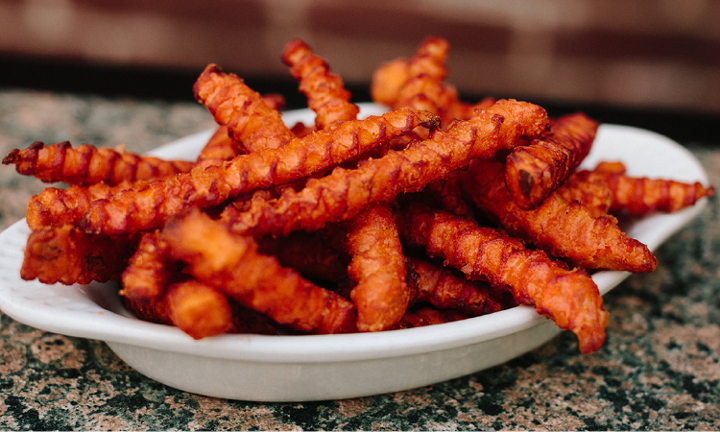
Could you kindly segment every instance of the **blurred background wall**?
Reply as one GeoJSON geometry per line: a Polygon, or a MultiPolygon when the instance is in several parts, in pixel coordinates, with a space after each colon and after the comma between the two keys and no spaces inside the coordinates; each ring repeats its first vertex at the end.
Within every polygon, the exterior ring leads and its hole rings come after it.
{"type": "Polygon", "coordinates": [[[279,58],[285,44],[293,38],[303,38],[350,85],[367,85],[376,66],[398,56],[411,56],[425,35],[444,36],[451,44],[448,81],[458,87],[461,93],[475,96],[518,97],[631,106],[698,110],[718,114],[720,105],[720,0],[360,0],[0,0],[0,57],[64,60],[89,64],[183,71],[197,75],[210,61],[244,77],[290,77],[279,58]]]}

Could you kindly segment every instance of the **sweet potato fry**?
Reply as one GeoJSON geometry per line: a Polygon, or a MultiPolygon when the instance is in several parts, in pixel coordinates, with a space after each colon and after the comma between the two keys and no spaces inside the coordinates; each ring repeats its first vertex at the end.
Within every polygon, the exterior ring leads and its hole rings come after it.
{"type": "Polygon", "coordinates": [[[227,126],[223,125],[218,127],[215,132],[201,151],[196,161],[196,165],[205,167],[212,165],[219,165],[226,161],[230,160],[236,156],[245,152],[241,144],[233,140],[229,135],[227,126]]]}
{"type": "Polygon", "coordinates": [[[401,193],[419,191],[429,183],[442,178],[449,173],[467,165],[471,159],[479,157],[492,157],[497,151],[514,146],[522,135],[536,136],[546,127],[546,115],[543,109],[535,105],[514,101],[500,101],[489,110],[480,112],[471,120],[457,123],[446,131],[435,130],[427,140],[416,142],[399,152],[391,151],[381,158],[362,161],[355,170],[336,169],[330,174],[322,178],[309,180],[305,188],[298,192],[286,190],[278,200],[254,202],[250,209],[233,217],[231,223],[235,232],[254,236],[259,239],[266,234],[285,235],[296,230],[315,231],[328,223],[347,220],[356,215],[370,203],[389,202],[401,193]]]}
{"type": "Polygon", "coordinates": [[[174,283],[168,286],[164,294],[167,305],[168,315],[172,324],[185,332],[196,340],[228,332],[233,329],[233,322],[232,309],[224,293],[214,287],[194,279],[174,283]]]}
{"type": "Polygon", "coordinates": [[[291,268],[307,278],[332,282],[337,282],[347,278],[347,263],[341,259],[336,249],[329,247],[314,233],[309,233],[302,231],[296,231],[288,236],[279,238],[269,237],[264,238],[259,244],[259,253],[276,256],[281,266],[291,268]]]}
{"type": "Polygon", "coordinates": [[[625,175],[624,165],[616,163],[612,164],[604,163],[593,171],[602,175],[611,190],[612,196],[611,213],[626,212],[634,216],[644,216],[656,211],[667,212],[674,212],[693,205],[703,197],[711,197],[716,193],[713,186],[705,187],[700,182],[688,183],[664,179],[652,179],[645,177],[634,177],[625,175]]]}
{"type": "Polygon", "coordinates": [[[237,142],[242,144],[248,152],[253,152],[277,148],[282,146],[294,137],[291,131],[284,123],[278,110],[268,106],[262,96],[247,86],[242,79],[234,74],[225,74],[218,65],[209,64],[199,77],[193,88],[196,99],[210,111],[219,125],[226,125],[233,139],[237,142]]]}
{"type": "Polygon", "coordinates": [[[290,71],[294,78],[300,82],[300,90],[308,97],[308,105],[316,114],[315,124],[317,130],[327,129],[336,122],[356,119],[359,109],[356,105],[349,102],[351,95],[344,87],[342,79],[338,76],[329,72],[329,66],[326,61],[314,54],[311,49],[304,41],[297,39],[288,43],[282,55],[283,62],[291,67],[290,71]]]}
{"type": "MultiPolygon", "coordinates": [[[[418,303],[427,302],[438,308],[456,310],[470,316],[477,316],[499,311],[505,307],[502,294],[493,289],[489,283],[469,280],[456,276],[452,270],[434,265],[426,261],[416,258],[407,258],[408,279],[416,294],[413,302],[418,303]]],[[[508,303],[507,308],[513,305],[508,303]]]]}
{"type": "Polygon", "coordinates": [[[534,306],[537,312],[553,320],[559,328],[571,330],[578,338],[581,352],[587,354],[597,350],[604,341],[608,315],[602,305],[602,300],[597,287],[584,269],[569,270],[548,258],[544,251],[532,251],[525,248],[521,241],[503,234],[494,229],[479,227],[472,221],[419,205],[411,205],[396,214],[396,218],[401,237],[406,244],[424,247],[430,256],[443,258],[446,264],[461,271],[474,280],[487,280],[494,286],[507,287],[513,294],[518,303],[534,306]]]}
{"type": "Polygon", "coordinates": [[[162,236],[169,245],[172,258],[188,263],[187,272],[200,280],[221,290],[227,295],[244,305],[262,313],[279,323],[305,332],[324,333],[336,333],[354,330],[357,317],[352,303],[332,292],[319,287],[303,279],[297,272],[280,266],[276,258],[257,253],[257,243],[249,238],[231,234],[226,226],[196,211],[183,217],[171,220],[163,229],[162,236]]]}
{"type": "Polygon", "coordinates": [[[179,160],[166,161],[152,156],[142,156],[128,152],[122,146],[117,150],[109,148],[100,148],[87,144],[83,144],[75,148],[67,141],[47,146],[37,140],[25,150],[13,149],[3,160],[4,165],[15,164],[18,173],[35,177],[47,183],[60,182],[76,185],[90,185],[102,182],[112,186],[127,181],[131,182],[159,178],[183,172],[188,172],[192,166],[192,162],[179,160]]]}
{"type": "Polygon", "coordinates": [[[31,230],[38,230],[45,226],[75,225],[85,213],[90,209],[90,205],[93,201],[107,198],[123,190],[131,188],[134,184],[127,182],[114,186],[109,186],[103,182],[84,187],[76,185],[63,189],[52,187],[47,187],[37,195],[33,196],[29,199],[26,214],[27,222],[31,230]]]}
{"type": "Polygon", "coordinates": [[[379,331],[388,329],[399,321],[405,313],[409,303],[411,295],[406,283],[406,271],[403,251],[389,205],[374,204],[346,223],[347,235],[344,248],[352,257],[348,270],[349,277],[357,283],[350,294],[358,312],[357,328],[361,331],[379,331]]]}
{"type": "Polygon", "coordinates": [[[486,160],[477,160],[470,164],[470,168],[461,174],[466,191],[480,208],[498,218],[504,228],[509,232],[535,244],[554,256],[568,258],[578,265],[593,269],[600,268],[636,272],[650,272],[654,270],[657,260],[644,244],[635,239],[626,236],[617,225],[614,218],[607,216],[593,217],[586,208],[576,201],[571,203],[562,198],[559,194],[551,194],[540,206],[533,210],[521,210],[508,192],[503,181],[505,169],[502,163],[486,160]]]}
{"type": "Polygon", "coordinates": [[[163,293],[166,286],[171,280],[178,268],[173,261],[169,259],[168,247],[166,242],[160,238],[159,231],[141,232],[138,248],[130,258],[127,266],[121,274],[122,286],[120,294],[135,300],[147,302],[156,301],[163,293]]]}
{"type": "Polygon", "coordinates": [[[137,246],[137,236],[111,236],[89,235],[70,225],[59,227],[45,227],[30,233],[24,253],[24,259],[20,273],[24,280],[38,279],[42,283],[52,284],[58,282],[67,285],[77,284],[86,285],[93,281],[104,282],[111,280],[118,280],[130,257],[137,246]]]}
{"type": "Polygon", "coordinates": [[[423,306],[407,312],[393,329],[403,329],[421,327],[440,324],[457,321],[469,318],[471,317],[459,311],[451,309],[440,310],[429,306],[423,306]]]}
{"type": "Polygon", "coordinates": [[[577,113],[562,117],[553,123],[550,135],[533,140],[530,145],[517,147],[507,156],[505,180],[508,189],[516,204],[522,209],[529,210],[538,206],[548,196],[563,183],[589,153],[597,131],[598,123],[581,113],[577,113]]]}
{"type": "Polygon", "coordinates": [[[192,207],[206,208],[215,206],[249,191],[271,187],[301,179],[307,176],[325,171],[340,163],[354,158],[372,148],[378,147],[393,138],[409,132],[419,126],[432,127],[437,124],[438,118],[430,113],[407,110],[399,110],[386,113],[382,116],[372,116],[364,120],[347,121],[330,131],[320,131],[300,139],[295,139],[280,148],[240,155],[220,166],[198,167],[187,174],[182,174],[149,183],[141,188],[127,190],[106,200],[93,202],[90,209],[80,222],[84,230],[95,233],[117,234],[158,228],[173,215],[192,207]]]}
{"type": "Polygon", "coordinates": [[[604,178],[601,174],[586,170],[582,170],[572,174],[568,178],[556,191],[560,196],[569,202],[577,201],[585,207],[590,213],[592,217],[598,217],[608,214],[612,203],[612,192],[604,178]]]}

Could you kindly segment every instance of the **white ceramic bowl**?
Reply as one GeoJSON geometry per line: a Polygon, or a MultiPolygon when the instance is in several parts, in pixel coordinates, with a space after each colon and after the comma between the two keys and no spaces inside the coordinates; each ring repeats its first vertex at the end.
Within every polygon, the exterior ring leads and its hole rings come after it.
{"type": "MultiPolygon", "coordinates": [[[[92,284],[88,286],[45,285],[35,281],[23,281],[19,276],[24,247],[29,231],[24,219],[0,234],[0,309],[17,321],[51,332],[105,341],[120,358],[146,376],[178,389],[211,396],[256,401],[301,401],[349,398],[410,389],[458,377],[500,364],[542,345],[560,332],[552,322],[534,312],[533,308],[521,306],[489,315],[441,325],[368,334],[290,336],[242,335],[222,335],[195,341],[177,328],[140,321],[126,311],[117,295],[117,287],[112,284],[92,284]]],[[[629,174],[707,183],[707,178],[700,164],[689,151],[666,137],[648,131],[630,127],[604,124],[600,126],[593,149],[583,165],[592,168],[601,160],[621,160],[627,165],[629,174]]],[[[652,250],[697,215],[707,203],[703,200],[695,206],[674,214],[653,214],[626,227],[627,233],[645,243],[652,250]]],[[[213,131],[205,131],[166,145],[152,152],[159,157],[194,159],[213,131]]],[[[603,295],[629,275],[624,272],[602,271],[592,275],[603,295]]],[[[285,113],[285,121],[291,125],[298,121],[311,123],[315,117],[309,109],[285,113]]],[[[379,114],[384,108],[371,104],[362,104],[362,115],[379,114]]]]}

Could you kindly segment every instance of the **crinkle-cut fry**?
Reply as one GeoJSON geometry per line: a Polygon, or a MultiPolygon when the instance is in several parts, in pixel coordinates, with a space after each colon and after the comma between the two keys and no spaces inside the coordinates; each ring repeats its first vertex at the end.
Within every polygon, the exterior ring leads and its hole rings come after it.
{"type": "Polygon", "coordinates": [[[281,147],[294,137],[291,131],[284,123],[279,111],[268,106],[262,96],[247,86],[241,78],[234,74],[225,74],[220,67],[210,63],[196,81],[193,88],[196,99],[206,107],[219,125],[227,125],[233,139],[243,145],[248,152],[254,152],[281,147]]]}
{"type": "Polygon", "coordinates": [[[569,202],[556,193],[551,194],[541,205],[533,210],[521,210],[506,190],[503,180],[505,169],[502,163],[486,160],[472,161],[468,170],[462,174],[464,187],[467,193],[482,210],[498,218],[503,227],[513,235],[519,236],[557,257],[564,257],[585,268],[618,270],[638,273],[652,272],[658,262],[646,245],[635,239],[628,237],[618,226],[615,218],[608,216],[593,217],[587,209],[577,201],[569,202]]]}
{"type": "Polygon", "coordinates": [[[505,181],[512,197],[520,208],[527,210],[535,208],[567,179],[589,152],[595,137],[599,124],[582,113],[577,113],[561,117],[553,123],[550,135],[533,140],[529,145],[517,147],[507,156],[505,181]]]}
{"type": "Polygon", "coordinates": [[[583,205],[590,213],[593,217],[597,217],[608,214],[612,203],[612,192],[609,187],[602,174],[586,170],[582,170],[571,174],[568,179],[555,191],[568,202],[577,201],[583,205]]]}
{"type": "Polygon", "coordinates": [[[268,93],[262,95],[263,102],[267,105],[268,108],[276,110],[281,110],[285,107],[286,103],[285,97],[283,95],[276,93],[268,93]]]}
{"type": "Polygon", "coordinates": [[[386,204],[373,204],[345,224],[347,232],[345,240],[345,249],[352,258],[347,271],[349,276],[356,284],[349,294],[358,312],[357,327],[359,331],[378,331],[387,330],[399,321],[405,313],[410,301],[411,294],[406,282],[406,272],[404,255],[390,207],[386,204]]]}
{"type": "Polygon", "coordinates": [[[166,242],[160,238],[159,230],[141,233],[137,250],[131,257],[121,276],[122,286],[120,294],[136,300],[149,302],[157,300],[163,293],[167,284],[171,281],[177,267],[173,261],[169,259],[168,246],[166,242]]]}
{"type": "Polygon", "coordinates": [[[24,253],[24,259],[20,272],[21,277],[25,280],[36,280],[48,284],[61,283],[67,285],[77,284],[86,285],[93,281],[104,282],[111,280],[118,280],[137,244],[136,236],[111,236],[89,235],[70,225],[59,227],[45,227],[30,233],[24,253]]]}
{"type": "Polygon", "coordinates": [[[216,288],[195,279],[190,279],[171,284],[165,289],[164,300],[167,304],[168,315],[172,324],[197,340],[231,331],[234,326],[231,306],[225,294],[216,288]]]}
{"type": "Polygon", "coordinates": [[[407,258],[408,280],[416,289],[415,303],[427,302],[438,308],[457,310],[469,316],[478,316],[500,311],[504,307],[502,299],[489,283],[485,282],[468,280],[457,276],[452,270],[438,266],[417,258],[407,258]]]}
{"type": "Polygon", "coordinates": [[[495,286],[508,288],[519,303],[534,306],[537,312],[553,320],[559,328],[571,330],[578,337],[581,353],[587,354],[597,350],[603,344],[608,316],[602,305],[602,298],[595,283],[584,269],[569,270],[564,266],[550,259],[543,251],[526,249],[521,241],[491,228],[479,227],[472,221],[416,204],[407,207],[396,213],[397,223],[404,244],[423,247],[431,257],[443,257],[446,265],[456,268],[473,280],[487,280],[495,286]]]}
{"type": "Polygon", "coordinates": [[[130,188],[137,184],[125,182],[112,187],[103,182],[87,186],[73,185],[65,189],[47,187],[37,195],[31,197],[28,202],[26,213],[27,223],[31,230],[38,230],[46,226],[76,225],[89,209],[92,202],[101,199],[106,199],[119,192],[130,188]]]}
{"type": "Polygon", "coordinates": [[[241,144],[233,140],[229,135],[227,126],[221,125],[216,130],[201,151],[196,161],[196,166],[202,166],[219,165],[226,161],[230,160],[236,156],[245,152],[241,144]]]}
{"type": "Polygon", "coordinates": [[[440,310],[430,306],[423,306],[407,312],[397,324],[392,329],[403,329],[421,327],[442,324],[466,319],[472,317],[457,310],[449,309],[440,310]]]}
{"type": "Polygon", "coordinates": [[[215,287],[242,304],[266,315],[278,323],[301,331],[315,333],[340,333],[354,330],[357,317],[355,309],[351,302],[330,291],[310,283],[293,270],[281,266],[275,257],[259,254],[256,242],[248,237],[233,235],[223,223],[211,219],[206,215],[195,211],[170,221],[163,229],[162,236],[169,243],[171,256],[187,264],[186,272],[200,280],[215,287]]]}
{"type": "Polygon", "coordinates": [[[460,179],[456,172],[452,172],[442,179],[429,183],[426,189],[430,196],[441,205],[443,209],[455,215],[470,218],[474,218],[474,207],[466,198],[460,184],[460,179]]]}
{"type": "Polygon", "coordinates": [[[17,172],[24,175],[33,176],[47,183],[60,182],[76,185],[90,185],[103,182],[113,186],[126,181],[131,182],[159,178],[190,171],[193,162],[178,160],[167,161],[156,157],[139,155],[125,151],[123,145],[117,150],[103,147],[99,148],[89,144],[82,144],[74,148],[69,141],[48,145],[37,141],[24,150],[14,149],[2,160],[4,165],[15,164],[17,172]]]}
{"type": "Polygon", "coordinates": [[[299,273],[304,277],[316,280],[323,280],[333,282],[337,282],[347,278],[347,263],[339,255],[336,249],[330,247],[315,234],[302,231],[297,231],[286,237],[266,237],[259,242],[259,253],[276,256],[281,266],[291,268],[299,273]]]}
{"type": "Polygon", "coordinates": [[[668,179],[653,179],[646,177],[636,177],[624,175],[624,166],[616,165],[601,165],[593,171],[602,175],[611,190],[612,198],[611,213],[626,212],[634,216],[642,217],[656,211],[667,212],[675,212],[695,204],[704,197],[712,197],[715,193],[714,187],[710,186],[706,187],[699,182],[681,182],[668,179]]]}
{"type": "Polygon", "coordinates": [[[324,172],[340,163],[353,159],[373,148],[378,147],[395,137],[405,134],[420,126],[431,128],[438,124],[439,119],[431,113],[406,109],[388,112],[380,116],[371,116],[363,120],[346,121],[329,131],[318,131],[303,138],[294,139],[282,147],[240,155],[220,166],[196,167],[190,173],[182,174],[151,182],[139,188],[134,188],[101,201],[95,201],[80,223],[87,232],[115,234],[148,230],[160,227],[172,216],[191,207],[207,208],[216,206],[229,199],[257,189],[268,188],[302,179],[313,174],[324,172]]]}
{"type": "Polygon", "coordinates": [[[326,61],[314,54],[311,48],[303,40],[295,39],[287,44],[281,58],[285,64],[291,67],[290,71],[293,76],[300,84],[299,89],[307,96],[309,108],[316,112],[315,125],[318,130],[326,129],[336,122],[356,119],[359,109],[355,104],[349,102],[351,97],[350,92],[345,89],[342,79],[329,71],[329,66],[326,61]]]}
{"type": "Polygon", "coordinates": [[[428,139],[413,143],[401,151],[390,151],[381,158],[361,161],[356,169],[350,170],[337,168],[325,177],[309,180],[305,188],[297,192],[286,190],[277,200],[253,202],[250,209],[231,218],[230,222],[235,232],[254,236],[259,239],[266,234],[285,235],[296,230],[315,231],[330,222],[344,221],[356,215],[370,203],[389,202],[402,193],[419,191],[429,183],[441,179],[449,173],[465,166],[474,158],[492,157],[496,152],[514,146],[522,135],[537,136],[546,126],[547,116],[542,108],[528,103],[513,101],[499,101],[489,110],[479,112],[470,120],[456,123],[446,131],[434,130],[428,139]]]}

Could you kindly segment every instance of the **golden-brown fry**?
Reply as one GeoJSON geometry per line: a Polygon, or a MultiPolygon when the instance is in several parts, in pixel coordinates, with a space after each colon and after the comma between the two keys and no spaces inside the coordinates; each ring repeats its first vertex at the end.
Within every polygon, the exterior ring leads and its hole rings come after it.
{"type": "Polygon", "coordinates": [[[544,252],[527,250],[520,240],[510,237],[490,228],[479,227],[473,222],[442,211],[436,211],[420,205],[411,205],[398,213],[396,218],[401,237],[405,244],[424,247],[430,256],[443,258],[446,264],[461,271],[474,280],[487,280],[495,286],[508,288],[519,303],[533,305],[537,312],[553,320],[559,328],[571,330],[578,337],[581,352],[587,354],[597,350],[605,340],[605,332],[608,316],[602,305],[602,298],[595,283],[584,269],[568,270],[563,266],[549,259],[544,252]]]}
{"type": "Polygon", "coordinates": [[[586,170],[582,170],[572,174],[556,191],[559,195],[569,202],[577,201],[583,205],[590,213],[594,217],[599,217],[608,213],[612,203],[612,192],[609,187],[602,174],[586,170]]]}
{"type": "Polygon", "coordinates": [[[405,313],[411,297],[406,281],[406,271],[402,247],[389,206],[385,204],[372,205],[346,223],[347,234],[344,248],[352,258],[348,270],[349,277],[357,283],[350,294],[358,312],[357,328],[361,331],[379,331],[388,329],[399,321],[405,313]]]}
{"type": "Polygon", "coordinates": [[[508,190],[516,203],[521,209],[530,210],[541,204],[543,200],[562,184],[588,154],[594,140],[599,124],[581,113],[578,113],[562,117],[553,123],[550,135],[534,140],[527,146],[516,147],[507,157],[505,180],[508,190]]]}
{"type": "Polygon", "coordinates": [[[102,182],[112,186],[123,182],[154,179],[189,171],[193,162],[177,160],[167,161],[151,156],[142,156],[125,151],[123,145],[118,149],[100,148],[87,144],[83,144],[75,148],[67,141],[47,146],[37,140],[25,150],[13,149],[3,160],[3,165],[15,164],[18,173],[35,177],[45,182],[62,182],[75,185],[90,185],[102,182]]]}
{"type": "Polygon", "coordinates": [[[655,211],[668,212],[674,212],[693,205],[703,197],[711,197],[716,193],[713,186],[705,187],[700,182],[688,183],[664,179],[652,179],[645,177],[633,177],[624,175],[625,170],[623,164],[615,162],[615,163],[602,163],[593,171],[603,176],[612,193],[612,204],[609,212],[626,212],[634,216],[644,216],[655,211]]]}
{"type": "Polygon", "coordinates": [[[225,295],[214,287],[194,279],[174,283],[168,286],[165,293],[168,315],[171,323],[195,339],[200,339],[228,332],[233,329],[233,322],[232,309],[225,295]]]}
{"type": "Polygon", "coordinates": [[[92,202],[101,199],[106,199],[115,194],[132,187],[132,183],[124,182],[115,186],[109,186],[103,182],[88,186],[82,186],[74,185],[64,189],[49,187],[29,199],[26,214],[27,222],[31,230],[38,230],[45,226],[75,225],[89,209],[92,202]]]}
{"type": "Polygon", "coordinates": [[[254,202],[249,210],[232,218],[233,230],[260,238],[266,234],[285,235],[296,230],[315,231],[328,223],[344,221],[356,215],[370,203],[390,202],[401,193],[419,191],[429,183],[442,178],[451,172],[466,166],[472,158],[492,157],[497,151],[514,146],[522,135],[535,136],[545,129],[547,118],[544,110],[536,105],[514,101],[499,101],[490,110],[478,112],[470,121],[458,122],[446,131],[435,130],[427,140],[413,143],[400,152],[391,151],[381,158],[362,161],[355,170],[334,169],[332,173],[322,178],[309,180],[305,188],[298,192],[286,190],[279,199],[268,202],[260,200],[254,202]]]}
{"type": "Polygon", "coordinates": [[[462,174],[463,184],[467,193],[481,209],[498,218],[504,228],[514,235],[520,236],[540,247],[552,255],[566,258],[583,267],[595,269],[600,268],[636,272],[650,272],[654,270],[657,260],[644,244],[635,239],[626,236],[617,225],[615,218],[608,216],[592,217],[588,210],[577,201],[570,203],[557,194],[551,194],[540,206],[533,210],[523,210],[519,208],[508,192],[503,181],[506,170],[502,163],[486,160],[477,160],[470,164],[470,168],[462,174]]]}
{"type": "Polygon", "coordinates": [[[327,170],[340,163],[353,159],[372,148],[378,147],[393,138],[409,132],[419,126],[432,128],[440,120],[432,113],[409,110],[397,110],[378,116],[371,116],[364,120],[346,121],[329,131],[320,131],[300,139],[294,139],[282,147],[238,156],[221,166],[197,167],[187,174],[182,174],[151,182],[140,188],[131,189],[102,201],[95,201],[80,223],[87,232],[113,234],[133,232],[158,228],[173,215],[192,207],[206,208],[215,206],[249,191],[271,187],[290,182],[327,170]]]}
{"type": "Polygon", "coordinates": [[[278,110],[268,106],[261,95],[247,86],[242,79],[234,74],[225,74],[219,66],[210,63],[199,77],[193,88],[196,99],[208,108],[219,125],[226,125],[233,139],[237,142],[242,144],[248,152],[253,152],[277,148],[282,146],[293,138],[293,134],[284,123],[278,110]]]}
{"type": "Polygon", "coordinates": [[[452,270],[434,265],[426,261],[415,258],[409,258],[406,260],[408,271],[408,282],[415,287],[416,295],[414,302],[418,303],[427,302],[438,308],[457,310],[469,316],[477,316],[499,311],[504,308],[502,294],[493,289],[489,283],[469,280],[456,276],[452,270]]]}
{"type": "Polygon", "coordinates": [[[169,259],[167,243],[160,238],[159,231],[154,231],[141,233],[140,241],[137,249],[130,259],[127,266],[122,273],[121,277],[123,285],[120,294],[135,300],[147,302],[155,301],[161,296],[178,267],[169,259]]]}
{"type": "Polygon", "coordinates": [[[24,280],[38,279],[42,283],[52,284],[58,282],[67,285],[77,284],[86,285],[93,281],[104,282],[111,280],[118,280],[129,259],[137,245],[136,237],[88,235],[70,225],[59,227],[45,227],[30,233],[24,253],[24,259],[20,273],[24,280]]]}
{"type": "Polygon", "coordinates": [[[282,59],[286,65],[291,67],[290,71],[294,78],[300,82],[300,90],[308,97],[308,105],[316,114],[315,125],[318,130],[326,129],[338,121],[355,120],[360,108],[349,102],[351,95],[344,87],[342,79],[338,76],[329,72],[329,67],[326,61],[314,54],[309,46],[301,40],[297,39],[288,43],[282,55],[282,59]]]}
{"type": "Polygon", "coordinates": [[[297,272],[280,266],[276,258],[257,253],[257,243],[249,238],[231,234],[226,226],[196,211],[183,217],[171,220],[162,231],[162,236],[169,244],[172,257],[188,264],[187,272],[202,281],[215,287],[242,304],[266,315],[279,323],[305,332],[324,333],[340,333],[354,330],[357,317],[353,304],[332,292],[319,287],[303,279],[297,272]]]}

